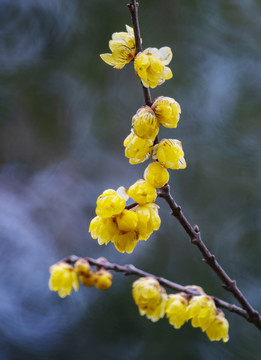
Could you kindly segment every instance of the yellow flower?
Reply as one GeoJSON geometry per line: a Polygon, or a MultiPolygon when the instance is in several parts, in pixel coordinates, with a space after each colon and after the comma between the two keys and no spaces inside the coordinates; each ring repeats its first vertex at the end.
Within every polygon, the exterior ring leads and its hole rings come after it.
{"type": "Polygon", "coordinates": [[[86,274],[80,276],[80,280],[83,285],[87,287],[91,287],[95,285],[96,285],[97,279],[97,273],[95,271],[91,270],[86,274]]]}
{"type": "Polygon", "coordinates": [[[133,210],[137,213],[138,217],[138,225],[137,227],[139,235],[139,240],[146,240],[149,238],[153,231],[158,230],[160,226],[161,222],[161,220],[158,214],[158,207],[155,203],[151,203],[149,204],[139,205],[134,208],[133,210]]]}
{"type": "Polygon", "coordinates": [[[116,216],[116,220],[119,230],[127,232],[135,230],[137,226],[138,221],[138,217],[136,213],[134,211],[130,210],[124,210],[121,214],[116,216]]]}
{"type": "Polygon", "coordinates": [[[97,201],[96,214],[101,217],[104,218],[108,218],[115,215],[120,214],[124,209],[126,205],[126,202],[124,197],[118,194],[115,190],[109,189],[107,190],[106,190],[98,197],[97,201]]]}
{"type": "Polygon", "coordinates": [[[222,342],[227,342],[229,339],[228,331],[229,329],[229,324],[222,311],[218,310],[218,313],[215,318],[209,326],[207,327],[206,332],[207,335],[211,341],[218,341],[222,339],[224,341],[222,342]]]}
{"type": "Polygon", "coordinates": [[[139,109],[136,114],[132,119],[133,130],[135,134],[136,135],[141,138],[146,139],[150,139],[154,141],[157,135],[159,130],[159,126],[158,121],[154,113],[149,106],[145,105],[145,106],[139,109]]]}
{"type": "Polygon", "coordinates": [[[199,327],[204,331],[206,330],[211,323],[215,319],[216,315],[216,307],[214,302],[213,299],[206,295],[201,295],[199,296],[195,296],[190,300],[189,305],[187,311],[187,319],[191,319],[191,325],[194,327],[199,327]]]}
{"type": "Polygon", "coordinates": [[[49,281],[49,286],[50,290],[57,291],[58,291],[59,296],[63,298],[71,294],[73,287],[78,292],[79,284],[78,280],[77,275],[76,275],[72,266],[64,262],[60,262],[50,267],[50,273],[51,275],[49,281]]]}
{"type": "Polygon", "coordinates": [[[142,179],[137,181],[128,189],[128,194],[133,200],[139,204],[151,203],[155,201],[157,194],[155,187],[153,187],[150,183],[142,179]]]}
{"type": "Polygon", "coordinates": [[[89,263],[86,259],[82,258],[78,259],[74,265],[74,269],[75,273],[79,276],[83,276],[89,273],[89,272],[91,268],[89,263]]]}
{"type": "Polygon", "coordinates": [[[112,53],[112,54],[107,53],[99,55],[103,61],[117,69],[121,69],[135,57],[136,53],[135,39],[133,29],[127,25],[126,26],[127,32],[112,33],[112,40],[109,41],[109,47],[112,53]]]}
{"type": "Polygon", "coordinates": [[[137,136],[133,133],[130,133],[126,138],[123,143],[125,148],[125,156],[130,159],[130,161],[129,159],[130,164],[136,164],[141,163],[148,159],[152,150],[153,142],[151,139],[143,139],[137,136]]]}
{"type": "Polygon", "coordinates": [[[104,269],[100,269],[96,274],[96,281],[95,285],[97,289],[101,290],[105,290],[111,287],[112,283],[113,276],[112,275],[110,272],[104,269]]]}
{"type": "Polygon", "coordinates": [[[172,53],[170,47],[163,47],[159,49],[155,48],[148,48],[142,52],[137,54],[134,60],[134,65],[136,73],[140,78],[142,82],[144,87],[148,88],[149,87],[154,88],[159,85],[160,85],[173,76],[171,69],[165,65],[169,64],[172,58],[172,53]]]}
{"type": "Polygon", "coordinates": [[[155,114],[160,124],[167,128],[176,128],[180,117],[181,111],[180,105],[173,98],[160,96],[156,99],[151,107],[155,114]]]}
{"type": "Polygon", "coordinates": [[[113,218],[102,218],[98,216],[96,216],[96,217],[92,219],[89,228],[89,232],[90,232],[93,239],[98,239],[98,243],[101,245],[106,244],[106,245],[111,241],[113,241],[113,237],[120,232],[119,231],[119,230],[116,223],[113,218]]]}
{"type": "Polygon", "coordinates": [[[169,323],[175,327],[177,329],[178,329],[187,321],[186,314],[187,311],[188,301],[186,297],[180,293],[181,294],[170,294],[168,297],[168,301],[166,307],[166,311],[165,309],[166,316],[169,320],[169,323]]]}
{"type": "Polygon", "coordinates": [[[139,164],[147,160],[150,156],[151,151],[152,149],[153,141],[150,139],[143,139],[131,132],[126,138],[123,143],[125,147],[125,154],[126,158],[130,159],[129,162],[131,164],[139,164]]]}
{"type": "Polygon", "coordinates": [[[186,168],[186,162],[184,158],[184,153],[182,147],[182,145],[180,141],[175,139],[162,139],[159,144],[158,144],[154,146],[152,155],[153,159],[158,160],[161,164],[167,168],[174,169],[182,169],[186,168]]]}
{"type": "Polygon", "coordinates": [[[163,166],[158,162],[151,162],[147,167],[144,172],[144,179],[154,187],[156,188],[160,188],[164,185],[169,181],[169,174],[166,168],[163,166]]]}
{"type": "Polygon", "coordinates": [[[167,301],[167,296],[165,290],[161,287],[156,279],[149,277],[144,277],[137,280],[133,283],[133,289],[132,293],[133,293],[134,300],[139,309],[140,315],[145,315],[154,322],[158,321],[159,319],[164,317],[165,310],[165,306],[167,301]]]}
{"type": "Polygon", "coordinates": [[[132,231],[126,232],[120,231],[113,239],[113,240],[115,247],[118,251],[122,253],[126,252],[128,253],[132,253],[137,244],[139,239],[138,236],[138,232],[136,231],[132,231]]]}

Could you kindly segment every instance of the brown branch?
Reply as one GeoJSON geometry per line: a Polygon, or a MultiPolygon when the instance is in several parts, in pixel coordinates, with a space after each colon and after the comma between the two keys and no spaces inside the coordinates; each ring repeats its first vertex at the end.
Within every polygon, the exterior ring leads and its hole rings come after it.
{"type": "MultiPolygon", "coordinates": [[[[202,240],[201,237],[198,226],[192,227],[182,212],[181,207],[177,205],[173,198],[171,197],[169,185],[168,184],[159,190],[158,196],[165,199],[172,211],[172,215],[176,217],[189,236],[192,244],[196,245],[202,254],[206,263],[214,270],[224,283],[223,286],[227,291],[230,291],[243,307],[247,313],[247,320],[251,322],[261,331],[261,318],[259,314],[249,303],[237,286],[236,281],[231,279],[217,261],[215,257],[208,249],[202,240]]],[[[135,37],[137,52],[142,51],[142,46],[140,30],[138,18],[138,3],[134,0],[130,0],[128,6],[131,14],[135,37]]],[[[149,88],[143,87],[143,91],[146,105],[151,106],[152,104],[150,92],[149,88]]],[[[155,139],[155,144],[158,143],[158,138],[155,139]]]]}
{"type": "Polygon", "coordinates": [[[261,331],[261,318],[258,312],[250,305],[248,301],[242,293],[237,286],[236,281],[231,279],[224,270],[221,266],[216,259],[215,255],[212,254],[202,240],[199,228],[196,224],[193,228],[183,213],[181,207],[177,205],[177,204],[170,194],[170,187],[168,184],[161,188],[158,192],[158,197],[162,198],[167,202],[169,206],[172,211],[171,213],[180,223],[189,236],[192,244],[194,244],[199,250],[203,256],[203,261],[210,266],[224,283],[222,286],[228,291],[232,293],[242,306],[247,313],[247,320],[252,323],[261,331]]]}
{"type": "MultiPolygon", "coordinates": [[[[141,39],[139,23],[138,18],[138,8],[139,4],[134,0],[130,0],[130,3],[127,5],[131,14],[132,22],[134,31],[136,47],[137,53],[142,52],[142,43],[141,39]]],[[[152,104],[151,96],[149,88],[147,88],[142,85],[145,102],[146,105],[151,106],[152,104]]]]}
{"type": "MultiPolygon", "coordinates": [[[[152,277],[156,279],[161,285],[169,288],[176,291],[183,292],[191,296],[201,295],[201,293],[195,290],[188,286],[183,286],[177,283],[168,280],[162,277],[155,276],[154,274],[149,273],[137,268],[131,264],[123,265],[119,265],[119,264],[101,261],[88,257],[84,257],[90,264],[95,266],[102,267],[108,270],[113,270],[113,271],[122,273],[127,276],[131,275],[135,275],[141,277],[152,277]]],[[[208,295],[214,300],[217,307],[220,307],[237,314],[243,317],[249,321],[249,319],[247,311],[235,305],[222,300],[216,297],[208,295]]],[[[73,255],[66,257],[62,260],[70,264],[74,264],[80,257],[73,255]]]]}

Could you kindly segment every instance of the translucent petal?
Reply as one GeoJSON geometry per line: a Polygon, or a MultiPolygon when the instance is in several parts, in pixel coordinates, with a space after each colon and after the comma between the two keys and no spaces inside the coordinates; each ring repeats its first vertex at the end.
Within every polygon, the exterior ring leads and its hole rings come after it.
{"type": "Polygon", "coordinates": [[[168,65],[170,62],[172,58],[172,52],[170,48],[168,47],[163,47],[159,49],[157,53],[157,56],[160,58],[164,65],[168,65]]]}
{"type": "Polygon", "coordinates": [[[125,25],[127,31],[130,35],[134,35],[134,33],[133,28],[127,25],[125,25]]]}
{"type": "Polygon", "coordinates": [[[129,198],[127,191],[125,188],[125,187],[122,186],[120,187],[115,191],[119,194],[117,195],[119,195],[125,199],[126,202],[129,198]]]}

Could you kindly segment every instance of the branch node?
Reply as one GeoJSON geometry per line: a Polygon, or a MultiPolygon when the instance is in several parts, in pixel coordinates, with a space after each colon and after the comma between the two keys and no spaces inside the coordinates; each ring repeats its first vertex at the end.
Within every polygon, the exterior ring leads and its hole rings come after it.
{"type": "Polygon", "coordinates": [[[195,232],[199,233],[200,232],[199,227],[200,226],[196,225],[194,227],[195,232]]]}
{"type": "Polygon", "coordinates": [[[191,243],[194,244],[198,242],[198,240],[195,236],[194,238],[191,238],[191,243]]]}

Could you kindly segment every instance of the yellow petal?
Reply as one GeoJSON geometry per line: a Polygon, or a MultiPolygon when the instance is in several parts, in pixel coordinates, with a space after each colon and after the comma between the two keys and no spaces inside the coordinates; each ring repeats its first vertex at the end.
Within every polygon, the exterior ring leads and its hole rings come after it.
{"type": "Polygon", "coordinates": [[[106,63],[112,66],[116,66],[117,64],[114,59],[113,60],[112,54],[106,53],[104,54],[100,54],[101,59],[106,63]]]}
{"type": "Polygon", "coordinates": [[[169,67],[165,67],[163,71],[164,80],[168,80],[173,77],[173,75],[171,69],[169,67]]]}

